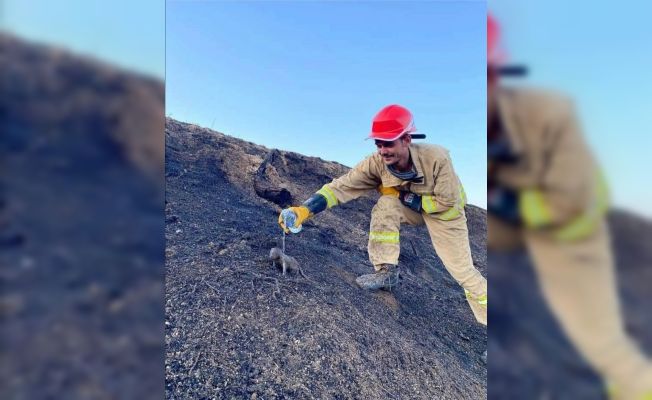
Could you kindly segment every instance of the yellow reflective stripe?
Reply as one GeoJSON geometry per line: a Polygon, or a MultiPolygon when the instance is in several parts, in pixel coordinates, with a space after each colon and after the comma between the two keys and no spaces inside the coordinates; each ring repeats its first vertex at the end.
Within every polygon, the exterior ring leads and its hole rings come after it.
{"type": "Polygon", "coordinates": [[[461,184],[459,190],[461,206],[464,207],[466,204],[467,200],[466,196],[465,191],[462,185],[461,184]]]}
{"type": "Polygon", "coordinates": [[[326,185],[324,185],[321,189],[316,192],[317,193],[325,197],[327,201],[327,207],[330,208],[338,204],[337,198],[336,197],[333,191],[326,185]]]}
{"type": "Polygon", "coordinates": [[[594,231],[598,221],[596,218],[588,215],[581,215],[555,233],[556,238],[563,241],[570,241],[589,236],[594,231]]]}
{"type": "Polygon", "coordinates": [[[442,220],[447,220],[445,221],[451,220],[459,216],[460,215],[460,211],[454,206],[445,212],[439,215],[438,218],[442,220]]]}
{"type": "MultiPolygon", "coordinates": [[[[611,399],[617,399],[621,394],[616,385],[612,383],[607,383],[605,386],[605,390],[608,398],[611,399]]],[[[652,400],[652,391],[645,393],[641,396],[636,398],[636,400],[652,400]]]]}
{"type": "Polygon", "coordinates": [[[436,217],[440,218],[439,219],[448,221],[456,218],[460,215],[466,204],[466,195],[464,189],[462,185],[460,185],[459,190],[459,198],[456,204],[451,208],[445,212],[436,217]]]}
{"type": "Polygon", "coordinates": [[[552,222],[552,215],[546,203],[543,195],[540,191],[533,189],[529,189],[520,193],[519,200],[519,211],[526,225],[530,228],[537,228],[552,222]]]}
{"type": "Polygon", "coordinates": [[[431,213],[435,213],[437,210],[437,203],[434,201],[433,196],[429,195],[423,195],[422,198],[422,207],[425,212],[429,214],[431,213]]]}
{"type": "Polygon", "coordinates": [[[390,232],[374,231],[370,231],[370,240],[372,241],[384,243],[399,243],[399,232],[390,232]]]}
{"type": "Polygon", "coordinates": [[[556,231],[555,236],[558,239],[564,241],[571,241],[580,239],[588,236],[594,231],[601,220],[608,210],[609,206],[609,202],[608,189],[605,181],[601,173],[597,176],[597,192],[595,200],[591,206],[581,215],[570,222],[560,229],[556,231]]]}
{"type": "Polygon", "coordinates": [[[605,391],[609,399],[615,399],[617,395],[618,391],[615,384],[614,384],[610,382],[605,385],[605,391]]]}
{"type": "Polygon", "coordinates": [[[481,305],[487,305],[487,294],[482,295],[479,297],[474,297],[468,290],[464,289],[464,292],[467,299],[471,301],[474,301],[481,305]]]}

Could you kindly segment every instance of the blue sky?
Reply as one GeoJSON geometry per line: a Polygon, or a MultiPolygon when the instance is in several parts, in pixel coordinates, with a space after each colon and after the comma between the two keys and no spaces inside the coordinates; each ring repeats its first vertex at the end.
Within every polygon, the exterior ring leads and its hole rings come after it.
{"type": "MultiPolygon", "coordinates": [[[[273,147],[292,150],[352,165],[374,149],[363,139],[372,116],[383,105],[396,102],[412,108],[418,127],[429,135],[427,141],[448,146],[472,203],[484,206],[485,175],[484,94],[485,2],[304,2],[248,2],[168,1],[167,19],[168,115],[273,147]]],[[[652,123],[652,52],[648,51],[652,36],[652,2],[637,0],[628,2],[626,7],[599,7],[593,2],[489,0],[489,7],[504,24],[506,46],[513,59],[530,64],[531,74],[525,83],[563,91],[574,98],[590,144],[608,176],[615,204],[652,217],[652,192],[646,172],[652,170],[650,127],[652,123]]],[[[0,27],[24,37],[59,45],[132,69],[161,77],[165,74],[165,4],[163,0],[64,0],[56,3],[46,0],[6,0],[0,3],[0,27]]]]}
{"type": "Polygon", "coordinates": [[[365,141],[374,114],[383,106],[394,103],[402,104],[413,112],[417,128],[428,135],[427,142],[440,144],[449,149],[458,173],[464,184],[471,203],[486,207],[486,134],[485,33],[486,6],[484,2],[287,2],[167,1],[166,114],[176,119],[204,126],[263,145],[336,161],[352,166],[374,150],[373,142],[365,141]]]}
{"type": "Polygon", "coordinates": [[[616,6],[612,3],[581,1],[539,1],[491,0],[487,5],[503,25],[505,47],[512,60],[530,65],[531,74],[523,83],[533,86],[554,89],[573,98],[587,138],[608,179],[614,204],[652,218],[652,190],[649,174],[652,169],[651,149],[652,107],[652,25],[649,21],[652,11],[652,1],[632,1],[616,6]]]}
{"type": "Polygon", "coordinates": [[[0,0],[0,26],[4,29],[25,38],[60,46],[137,71],[163,78],[165,74],[165,0],[57,0],[0,0]]]}

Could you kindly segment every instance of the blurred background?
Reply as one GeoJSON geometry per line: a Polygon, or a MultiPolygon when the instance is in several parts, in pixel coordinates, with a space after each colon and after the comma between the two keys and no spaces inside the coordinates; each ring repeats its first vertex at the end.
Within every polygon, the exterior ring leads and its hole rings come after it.
{"type": "Polygon", "coordinates": [[[164,1],[0,1],[0,69],[1,73],[0,122],[0,390],[3,399],[35,399],[58,398],[81,399],[158,398],[163,396],[164,193],[163,166],[164,85],[164,1]]]}
{"type": "Polygon", "coordinates": [[[163,80],[165,73],[165,1],[147,0],[135,2],[124,0],[112,1],[110,5],[100,1],[64,0],[54,3],[43,0],[1,0],[0,5],[0,23],[3,30],[33,41],[48,42],[62,46],[78,55],[83,55],[102,60],[112,65],[152,76],[163,80]]]}
{"type": "MultiPolygon", "coordinates": [[[[649,283],[652,279],[652,254],[648,244],[652,238],[651,204],[652,190],[647,183],[652,161],[647,153],[651,143],[648,133],[652,125],[652,116],[648,111],[652,103],[652,56],[649,51],[652,29],[648,21],[652,6],[649,2],[633,1],[621,5],[583,1],[570,2],[489,0],[488,10],[500,24],[502,50],[506,55],[506,64],[527,66],[528,74],[524,77],[502,78],[502,84],[516,89],[535,90],[570,99],[584,137],[606,178],[612,205],[606,217],[609,234],[606,241],[590,239],[538,247],[527,241],[524,247],[508,252],[488,251],[491,300],[489,311],[489,398],[548,398],[552,399],[643,398],[632,394],[651,390],[652,318],[649,312],[652,302],[649,283]],[[582,310],[565,325],[576,325],[573,339],[556,316],[570,310],[582,310]],[[551,303],[563,304],[556,314],[551,312],[551,303]],[[533,262],[532,251],[538,249],[538,258],[533,262]],[[582,356],[578,346],[590,350],[582,356]],[[547,285],[544,296],[542,277],[547,285]],[[587,362],[588,352],[594,363],[587,362]],[[597,369],[596,359],[603,363],[597,369]],[[612,290],[618,299],[612,299],[612,290]]],[[[489,223],[489,243],[498,235],[489,223]]],[[[581,173],[579,169],[566,171],[570,179],[581,173]]]]}
{"type": "Polygon", "coordinates": [[[622,5],[609,5],[586,1],[539,1],[523,2],[512,0],[488,0],[488,9],[501,23],[504,49],[510,62],[529,66],[529,73],[525,79],[517,78],[513,83],[539,87],[563,93],[574,100],[588,142],[603,169],[609,183],[613,204],[648,218],[652,217],[652,187],[646,184],[647,171],[652,170],[652,159],[648,154],[652,139],[649,134],[652,124],[652,115],[649,111],[652,104],[652,54],[649,50],[652,33],[649,17],[652,13],[652,3],[645,1],[630,1],[622,5]]]}
{"type": "MultiPolygon", "coordinates": [[[[163,364],[164,220],[163,148],[165,49],[165,2],[146,0],[135,2],[0,0],[0,59],[2,82],[0,105],[0,386],[3,398],[158,398],[163,394],[163,364]]],[[[505,48],[513,62],[529,66],[529,75],[508,84],[537,86],[561,92],[574,99],[586,138],[608,179],[614,205],[609,220],[625,328],[646,355],[652,353],[649,281],[652,257],[648,244],[652,238],[649,207],[652,197],[647,175],[650,167],[649,146],[652,56],[649,50],[652,28],[648,21],[652,4],[642,1],[602,5],[587,1],[566,2],[554,1],[527,2],[490,0],[487,7],[502,23],[505,48]]],[[[604,384],[566,339],[544,303],[526,253],[507,256],[494,255],[489,280],[491,287],[489,362],[489,398],[604,398],[604,384]]],[[[213,118],[187,118],[210,127],[213,118]]],[[[478,18],[479,32],[484,29],[484,16],[478,18]]]]}

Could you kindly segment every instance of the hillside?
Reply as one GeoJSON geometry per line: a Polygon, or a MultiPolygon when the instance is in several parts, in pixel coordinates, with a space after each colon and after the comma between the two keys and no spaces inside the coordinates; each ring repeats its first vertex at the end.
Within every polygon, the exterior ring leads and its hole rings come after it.
{"type": "MultiPolygon", "coordinates": [[[[276,221],[281,205],[300,203],[320,187],[348,170],[343,165],[284,151],[272,150],[200,127],[168,119],[166,125],[166,240],[166,389],[168,398],[399,398],[480,399],[486,397],[486,367],[479,357],[486,348],[486,329],[475,322],[460,287],[451,279],[434,253],[425,227],[408,227],[401,232],[403,280],[397,291],[372,293],[360,290],[354,283],[355,276],[372,271],[366,252],[369,217],[374,197],[362,198],[323,213],[304,225],[302,233],[286,238],[286,252],[298,260],[308,280],[298,273],[283,277],[266,258],[271,247],[281,246],[281,231],[276,221]]],[[[485,211],[472,206],[467,207],[474,262],[486,274],[485,234],[485,211]]]]}
{"type": "Polygon", "coordinates": [[[164,83],[57,47],[29,42],[5,33],[0,33],[0,64],[3,94],[0,98],[0,246],[0,304],[2,355],[0,365],[0,391],[3,399],[71,399],[160,398],[163,378],[163,200],[163,131],[164,83]]]}
{"type": "MultiPolygon", "coordinates": [[[[403,282],[395,292],[370,293],[359,290],[354,283],[355,276],[371,271],[366,252],[367,230],[374,194],[324,212],[305,224],[303,232],[287,237],[286,250],[299,261],[308,279],[297,273],[283,278],[267,259],[270,247],[281,246],[281,232],[275,221],[281,206],[301,203],[324,183],[348,171],[343,165],[289,152],[270,149],[191,124],[166,119],[166,236],[167,240],[166,285],[166,393],[168,398],[397,398],[406,399],[487,398],[494,399],[547,398],[563,399],[604,398],[602,383],[567,342],[542,299],[529,260],[523,251],[508,255],[486,254],[484,246],[486,239],[485,211],[473,206],[466,207],[474,262],[486,277],[489,259],[490,325],[488,390],[486,366],[478,358],[487,345],[487,331],[474,322],[457,284],[446,273],[431,246],[424,228],[404,227],[401,234],[403,282]]],[[[609,217],[627,328],[647,352],[652,353],[650,300],[648,283],[652,280],[652,254],[647,244],[652,236],[652,222],[616,209],[609,217]]]]}

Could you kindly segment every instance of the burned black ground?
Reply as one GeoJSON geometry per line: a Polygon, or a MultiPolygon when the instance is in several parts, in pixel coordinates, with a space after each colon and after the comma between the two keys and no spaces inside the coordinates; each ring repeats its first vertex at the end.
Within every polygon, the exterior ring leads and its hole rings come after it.
{"type": "MultiPolygon", "coordinates": [[[[281,203],[300,203],[325,183],[348,170],[342,165],[283,151],[274,151],[199,127],[168,119],[166,128],[167,220],[166,337],[167,342],[166,387],[168,398],[403,398],[480,399],[486,396],[486,367],[479,358],[486,347],[486,329],[476,323],[459,287],[447,273],[434,252],[425,228],[411,227],[402,231],[402,283],[396,291],[371,293],[360,290],[354,283],[355,276],[372,271],[366,251],[369,214],[375,198],[363,198],[323,213],[304,225],[303,232],[286,238],[286,252],[298,260],[309,280],[298,274],[283,277],[267,258],[271,247],[281,247],[281,231],[276,222],[281,203]]],[[[486,274],[484,210],[471,206],[467,208],[475,264],[486,274]]]]}

